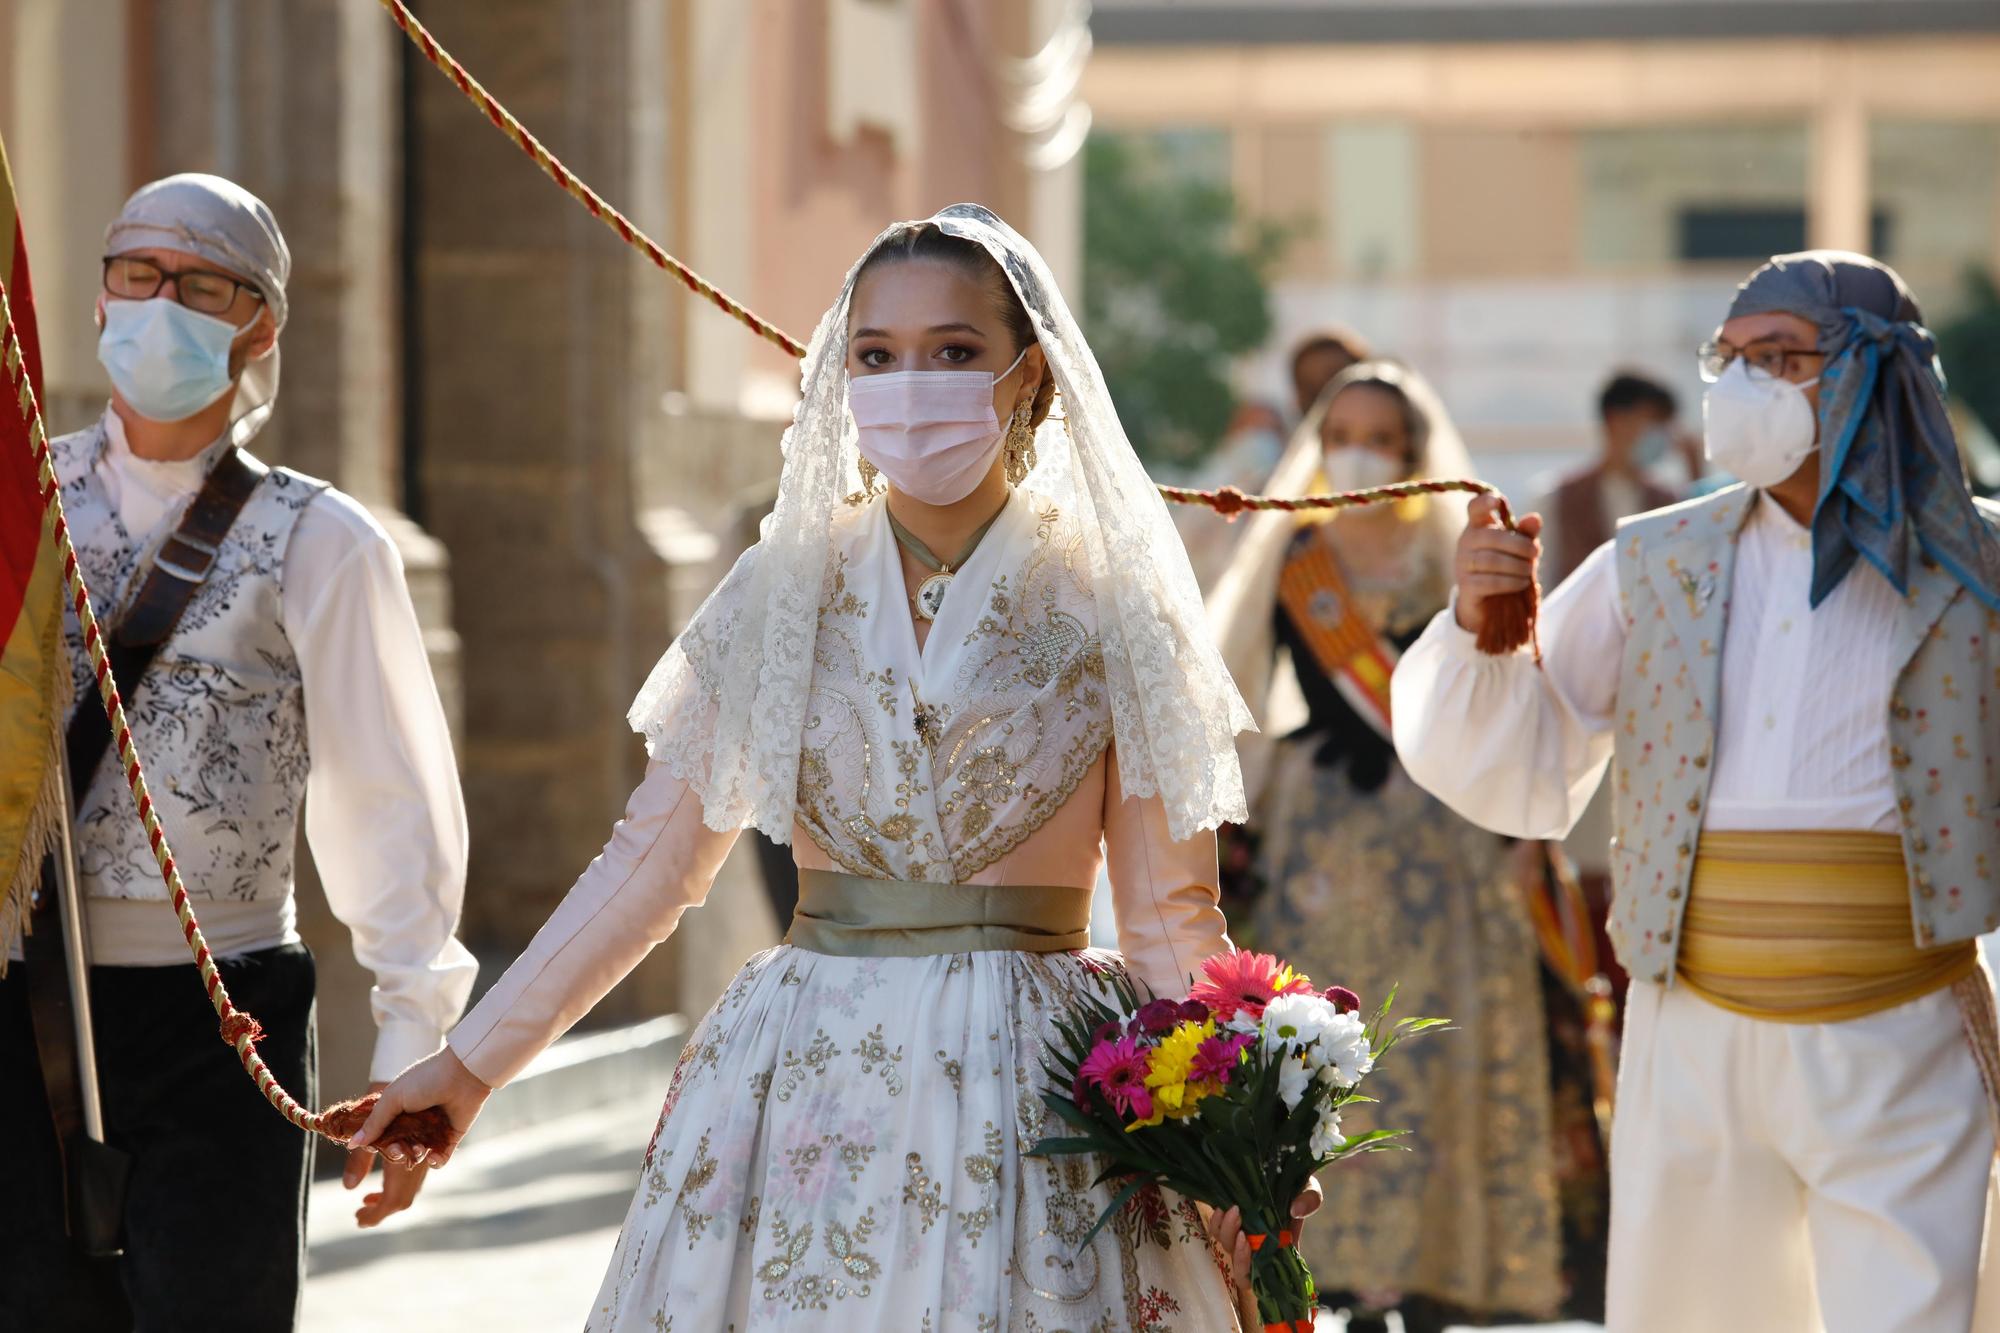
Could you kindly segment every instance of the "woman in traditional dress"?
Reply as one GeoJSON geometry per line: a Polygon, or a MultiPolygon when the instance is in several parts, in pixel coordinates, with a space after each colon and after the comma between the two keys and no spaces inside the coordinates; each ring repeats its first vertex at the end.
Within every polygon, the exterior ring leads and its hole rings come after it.
{"type": "MultiPolygon", "coordinates": [[[[1398,1012],[1449,1017],[1457,1030],[1405,1046],[1370,1081],[1387,1126],[1411,1129],[1410,1151],[1358,1159],[1328,1179],[1340,1207],[1301,1247],[1323,1293],[1352,1309],[1351,1333],[1384,1329],[1386,1309],[1398,1309],[1409,1333],[1503,1312],[1548,1315],[1560,1301],[1560,1232],[1551,1163],[1552,1130],[1536,937],[1510,878],[1506,841],[1457,818],[1403,773],[1390,740],[1387,687],[1398,655],[1446,601],[1463,504],[1443,495],[1342,512],[1330,521],[1271,512],[1256,518],[1211,598],[1225,656],[1268,737],[1245,737],[1243,751],[1253,810],[1247,831],[1251,895],[1237,916],[1247,939],[1282,943],[1290,962],[1316,976],[1329,975],[1375,1002],[1395,988],[1398,1012]]],[[[1335,379],[1301,426],[1270,484],[1274,494],[1360,489],[1412,478],[1469,476],[1469,460],[1435,396],[1413,372],[1386,362],[1362,362],[1335,379]]]]}
{"type": "Polygon", "coordinates": [[[1199,594],[1164,507],[1120,428],[1091,353],[1037,253],[983,207],[963,205],[885,230],[854,269],[809,347],[773,519],[654,669],[630,712],[653,761],[608,844],[525,952],[435,1054],[392,1084],[362,1135],[371,1142],[397,1110],[442,1106],[462,1133],[487,1097],[589,1009],[699,902],[740,829],[752,824],[795,851],[800,899],[787,943],[753,957],[687,1040],[589,1329],[608,1330],[1210,1330],[1232,1328],[1238,1311],[1194,1209],[1152,1195],[1082,1244],[1113,1192],[1085,1160],[1025,1157],[1044,1129],[1042,1054],[1056,1014],[1124,968],[1163,995],[1182,995],[1204,956],[1230,948],[1217,902],[1213,826],[1244,811],[1234,736],[1250,719],[1208,634],[1199,594]],[[1086,949],[1091,887],[1108,857],[1123,955],[1086,949]]]}

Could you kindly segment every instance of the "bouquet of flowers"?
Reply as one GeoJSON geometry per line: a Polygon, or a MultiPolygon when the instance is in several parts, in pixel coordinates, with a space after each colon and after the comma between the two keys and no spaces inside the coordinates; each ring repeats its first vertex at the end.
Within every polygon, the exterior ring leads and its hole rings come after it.
{"type": "Polygon", "coordinates": [[[1310,1333],[1316,1291],[1289,1226],[1289,1207],[1316,1171],[1344,1158],[1383,1147],[1401,1132],[1379,1129],[1349,1137],[1341,1133],[1341,1108],[1366,1098],[1358,1090],[1365,1076],[1398,1040],[1446,1021],[1408,1017],[1389,1023],[1387,999],[1369,1020],[1361,1015],[1359,998],[1341,986],[1316,992],[1308,978],[1269,955],[1239,952],[1211,957],[1187,1000],[1142,999],[1132,981],[1115,978],[1109,999],[1088,998],[1060,1022],[1044,1063],[1053,1085],[1042,1101],[1072,1132],[1043,1139],[1032,1151],[1039,1156],[1097,1153],[1109,1162],[1100,1179],[1122,1179],[1124,1186],[1086,1237],[1084,1245],[1141,1190],[1157,1185],[1219,1209],[1237,1205],[1253,1251],[1251,1284],[1266,1331],[1310,1333]]]}

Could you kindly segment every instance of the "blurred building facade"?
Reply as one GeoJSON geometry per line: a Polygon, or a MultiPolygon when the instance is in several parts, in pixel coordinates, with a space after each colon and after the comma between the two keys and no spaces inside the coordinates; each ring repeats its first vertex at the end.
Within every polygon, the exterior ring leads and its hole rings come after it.
{"type": "Polygon", "coordinates": [[[1299,224],[1273,289],[1280,334],[1253,380],[1279,400],[1278,354],[1296,333],[1334,319],[1422,367],[1438,383],[1488,476],[1511,488],[1592,444],[1592,394],[1612,366],[1635,365],[1675,382],[1698,423],[1693,349],[1711,333],[1732,289],[1758,257],[1811,244],[1872,251],[1898,267],[1913,284],[1934,324],[1952,312],[1968,264],[2000,269],[2000,6],[1944,0],[1425,0],[1097,1],[1097,49],[1083,86],[1100,131],[1162,138],[1176,161],[1230,182],[1247,213],[1299,224]]]}
{"type": "MultiPolygon", "coordinates": [[[[714,580],[717,534],[744,488],[773,479],[798,377],[787,357],[683,290],[565,197],[414,51],[372,0],[0,0],[0,113],[34,264],[53,430],[75,429],[100,410],[105,393],[92,320],[103,227],[137,183],[178,170],[208,170],[235,178],[272,204],[295,261],[281,405],[259,454],[330,479],[368,503],[400,543],[458,733],[473,842],[463,931],[491,981],[598,850],[644,762],[622,715],[646,672],[714,580]]],[[[1063,270],[1077,263],[1075,150],[1084,114],[1072,95],[1090,41],[1076,0],[986,6],[926,0],[421,0],[410,8],[558,156],[661,243],[783,329],[805,339],[865,243],[888,221],[976,198],[1033,232],[1063,270]]],[[[347,1091],[365,1065],[365,985],[314,886],[302,884],[302,925],[322,960],[323,1061],[329,1087],[347,1091]]],[[[611,1022],[698,1002],[709,951],[683,943],[652,958],[598,1013],[611,1022]]],[[[731,913],[766,911],[740,857],[716,888],[731,913]]]]}

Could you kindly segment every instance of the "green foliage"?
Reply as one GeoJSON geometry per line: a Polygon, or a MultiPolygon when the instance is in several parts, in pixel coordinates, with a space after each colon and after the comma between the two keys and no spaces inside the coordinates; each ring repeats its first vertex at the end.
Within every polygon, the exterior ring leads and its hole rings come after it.
{"type": "Polygon", "coordinates": [[[2000,437],[2000,284],[1989,269],[1973,266],[1965,274],[1965,300],[1961,315],[1936,331],[1940,357],[1952,395],[1963,403],[1995,437],[2000,437]]]}
{"type": "Polygon", "coordinates": [[[1235,405],[1227,377],[1230,359],[1257,348],[1272,332],[1272,320],[1265,282],[1292,230],[1279,224],[1243,220],[1228,188],[1174,171],[1163,150],[1142,140],[1096,134],[1085,147],[1084,266],[1084,323],[1116,408],[1137,451],[1146,463],[1184,469],[1199,461],[1220,439],[1235,405]]]}

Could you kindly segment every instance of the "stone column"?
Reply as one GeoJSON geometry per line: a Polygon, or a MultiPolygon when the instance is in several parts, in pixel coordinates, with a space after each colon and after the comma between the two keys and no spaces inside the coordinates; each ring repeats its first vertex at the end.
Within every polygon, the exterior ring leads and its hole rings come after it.
{"type": "MultiPolygon", "coordinates": [[[[186,170],[205,170],[236,180],[265,200],[277,215],[293,257],[278,409],[254,447],[260,456],[327,479],[368,506],[399,546],[448,712],[457,721],[458,662],[445,548],[405,516],[402,489],[402,294],[397,288],[401,235],[400,35],[375,5],[339,0],[292,0],[278,6],[227,0],[142,0],[128,8],[134,93],[132,165],[139,180],[186,170]]],[[[330,914],[308,858],[301,858],[300,930],[319,958],[322,1078],[329,1098],[360,1090],[374,1038],[366,993],[373,980],[353,959],[347,932],[330,914]]]]}
{"type": "MultiPolygon", "coordinates": [[[[490,978],[528,939],[601,846],[643,766],[643,747],[623,721],[630,699],[669,637],[667,568],[634,522],[634,457],[661,428],[667,280],[546,179],[443,78],[419,62],[410,75],[408,242],[414,249],[415,304],[410,363],[414,455],[426,522],[451,550],[456,622],[465,646],[466,767],[473,850],[464,932],[490,978]]],[[[656,7],[625,0],[557,7],[538,0],[434,0],[421,15],[440,41],[584,179],[651,231],[664,213],[663,44],[656,7]]],[[[597,1014],[608,1020],[671,1007],[667,959],[658,957],[597,1014]]]]}

